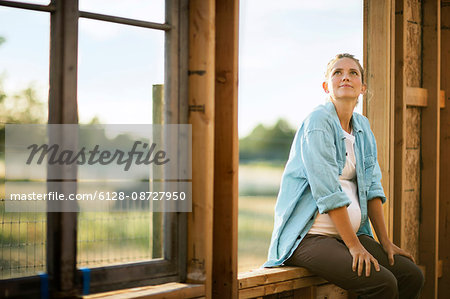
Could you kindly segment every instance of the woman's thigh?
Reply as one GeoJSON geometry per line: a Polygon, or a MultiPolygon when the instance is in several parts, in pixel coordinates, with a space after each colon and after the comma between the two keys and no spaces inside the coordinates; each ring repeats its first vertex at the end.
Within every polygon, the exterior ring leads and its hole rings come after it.
{"type": "Polygon", "coordinates": [[[383,266],[380,266],[380,271],[375,271],[373,266],[370,276],[366,278],[365,274],[358,276],[357,272],[352,270],[352,257],[347,247],[342,241],[332,237],[317,235],[307,235],[302,241],[293,254],[285,263],[285,265],[306,267],[310,271],[347,290],[352,290],[358,293],[374,290],[382,286],[389,288],[396,288],[396,280],[393,274],[383,266]]]}
{"type": "Polygon", "coordinates": [[[406,257],[399,255],[394,255],[394,265],[390,265],[387,255],[380,244],[370,237],[365,235],[362,235],[358,237],[362,245],[376,258],[380,265],[384,266],[387,269],[394,274],[398,282],[398,286],[400,295],[400,298],[415,298],[422,288],[424,280],[423,274],[416,264],[406,257]]]}

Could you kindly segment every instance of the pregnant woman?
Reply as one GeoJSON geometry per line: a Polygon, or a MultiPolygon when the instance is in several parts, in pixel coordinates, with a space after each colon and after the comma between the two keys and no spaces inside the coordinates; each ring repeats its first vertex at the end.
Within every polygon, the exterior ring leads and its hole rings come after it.
{"type": "Polygon", "coordinates": [[[382,205],[386,199],[381,183],[381,172],[377,159],[376,143],[367,118],[354,112],[359,96],[365,93],[364,72],[358,60],[349,54],[339,54],[328,63],[323,89],[328,94],[329,102],[317,108],[306,118],[295,136],[283,175],[276,205],[274,227],[267,261],[263,266],[272,267],[284,265],[304,267],[342,288],[358,294],[360,298],[417,298],[423,285],[423,276],[410,254],[395,245],[389,240],[385,226],[382,205]],[[369,220],[371,221],[380,243],[374,240],[369,220]]]}

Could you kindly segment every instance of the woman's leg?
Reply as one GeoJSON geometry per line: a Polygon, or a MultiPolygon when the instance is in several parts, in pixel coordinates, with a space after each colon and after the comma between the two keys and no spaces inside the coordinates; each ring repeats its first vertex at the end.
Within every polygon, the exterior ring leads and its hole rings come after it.
{"type": "Polygon", "coordinates": [[[371,275],[367,278],[365,275],[359,276],[352,269],[352,257],[348,249],[342,241],[332,237],[308,234],[299,245],[293,254],[285,263],[285,265],[305,267],[317,275],[322,277],[344,289],[352,291],[364,298],[381,298],[385,299],[398,298],[397,280],[391,272],[381,265],[379,273],[372,267],[371,275]]]}
{"type": "Polygon", "coordinates": [[[358,237],[362,245],[378,260],[379,264],[383,266],[391,272],[393,273],[397,280],[399,294],[399,298],[418,298],[419,294],[424,282],[424,278],[420,269],[409,259],[403,256],[397,255],[394,256],[394,265],[390,267],[387,255],[380,244],[370,237],[365,235],[362,235],[358,237]]]}

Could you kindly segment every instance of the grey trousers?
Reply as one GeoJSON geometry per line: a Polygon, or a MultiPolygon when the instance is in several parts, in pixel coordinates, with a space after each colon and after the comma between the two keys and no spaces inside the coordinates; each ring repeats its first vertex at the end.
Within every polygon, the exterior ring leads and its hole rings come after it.
{"type": "Polygon", "coordinates": [[[362,275],[358,276],[357,272],[352,272],[352,257],[348,249],[342,240],[328,236],[307,234],[301,242],[292,255],[284,264],[290,266],[299,266],[304,267],[317,275],[346,290],[351,291],[359,295],[358,298],[381,298],[385,299],[396,298],[409,299],[418,298],[425,279],[420,269],[409,259],[403,256],[397,255],[394,256],[394,265],[390,267],[387,255],[380,244],[370,237],[365,235],[358,236],[361,243],[372,256],[377,259],[381,270],[377,272],[372,264],[370,277],[365,277],[365,269],[362,275]]]}

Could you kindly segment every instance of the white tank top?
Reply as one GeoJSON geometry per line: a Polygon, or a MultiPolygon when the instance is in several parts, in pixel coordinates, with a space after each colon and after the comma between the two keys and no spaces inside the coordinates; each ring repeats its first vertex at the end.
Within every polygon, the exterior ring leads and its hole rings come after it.
{"type": "MultiPolygon", "coordinates": [[[[350,199],[351,203],[347,208],[352,227],[355,233],[359,230],[361,219],[361,212],[359,202],[356,178],[356,161],[354,149],[355,137],[343,130],[345,138],[346,152],[346,162],[342,174],[339,179],[342,189],[350,199]]],[[[311,234],[317,234],[331,236],[341,238],[331,219],[327,213],[323,214],[318,213],[314,223],[308,233],[311,234]]]]}

